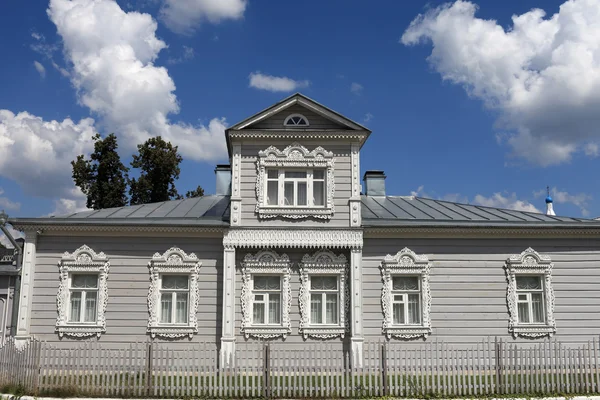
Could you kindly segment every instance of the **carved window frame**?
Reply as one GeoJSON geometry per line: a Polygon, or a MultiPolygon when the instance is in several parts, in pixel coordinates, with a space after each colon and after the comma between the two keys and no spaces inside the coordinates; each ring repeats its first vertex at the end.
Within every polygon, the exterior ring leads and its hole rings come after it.
{"type": "Polygon", "coordinates": [[[293,143],[281,151],[276,146],[271,146],[265,150],[258,152],[256,190],[257,202],[255,211],[260,218],[266,219],[279,217],[291,219],[304,219],[310,217],[324,219],[330,219],[334,214],[334,195],[335,191],[334,176],[334,154],[320,146],[311,151],[297,143],[293,143]],[[272,168],[283,169],[287,168],[314,169],[325,169],[326,194],[325,206],[282,206],[268,205],[266,201],[266,170],[272,168]]]}
{"type": "Polygon", "coordinates": [[[197,314],[199,299],[198,284],[200,268],[202,264],[194,253],[187,254],[178,247],[172,247],[162,254],[156,252],[148,264],[150,275],[150,284],[148,296],[148,302],[149,318],[147,331],[150,333],[152,338],[158,336],[171,339],[180,338],[187,336],[191,339],[194,334],[198,332],[197,321],[197,314]],[[160,323],[160,276],[163,274],[174,274],[187,275],[189,279],[188,320],[188,324],[164,324],[160,323]]]}
{"type": "Polygon", "coordinates": [[[59,268],[59,277],[60,281],[57,296],[57,307],[58,315],[55,330],[61,338],[64,336],[70,336],[80,338],[95,336],[100,337],[102,333],[106,332],[106,320],[105,316],[108,297],[108,293],[107,282],[110,264],[109,260],[103,252],[97,253],[87,245],[83,245],[72,253],[65,252],[58,264],[59,268]],[[96,323],[73,323],[68,320],[70,301],[70,295],[69,280],[73,273],[94,274],[98,274],[98,290],[96,323]]]}
{"type": "Polygon", "coordinates": [[[395,255],[387,255],[382,262],[380,267],[381,269],[383,285],[381,298],[384,317],[382,331],[388,339],[394,338],[405,339],[425,338],[431,334],[431,321],[430,317],[431,305],[430,274],[431,264],[425,255],[418,255],[408,248],[404,248],[395,255]],[[421,324],[417,325],[393,324],[393,304],[392,300],[393,278],[401,275],[412,276],[418,276],[420,281],[421,295],[421,324]]]}
{"type": "Polygon", "coordinates": [[[548,336],[552,336],[556,331],[556,322],[554,317],[555,297],[552,282],[552,274],[553,264],[550,257],[546,255],[542,255],[531,248],[529,248],[519,254],[513,255],[508,258],[505,265],[505,270],[508,282],[507,293],[507,301],[509,316],[509,331],[515,339],[519,336],[533,339],[548,336]],[[543,324],[524,324],[518,322],[516,276],[531,275],[542,276],[544,299],[545,304],[546,322],[543,324]]]}
{"type": "Polygon", "coordinates": [[[251,254],[246,255],[242,263],[242,287],[241,296],[242,318],[241,331],[247,339],[251,336],[256,338],[265,339],[270,339],[278,337],[286,338],[291,332],[291,326],[290,315],[292,294],[291,293],[290,279],[291,275],[291,263],[289,257],[285,254],[279,255],[275,252],[270,250],[263,250],[255,255],[251,254]],[[281,277],[281,308],[282,312],[280,325],[253,325],[252,321],[253,311],[253,275],[269,275],[281,277]]]}
{"type": "Polygon", "coordinates": [[[312,255],[306,253],[299,264],[299,269],[301,284],[299,295],[299,302],[301,318],[299,330],[305,340],[309,337],[320,339],[331,339],[337,337],[344,338],[345,334],[349,331],[349,325],[348,314],[350,298],[349,294],[348,273],[348,265],[347,258],[341,253],[338,257],[332,252],[328,250],[321,250],[312,255]],[[339,323],[335,325],[310,325],[310,277],[316,275],[334,275],[338,276],[339,282],[339,323]]]}

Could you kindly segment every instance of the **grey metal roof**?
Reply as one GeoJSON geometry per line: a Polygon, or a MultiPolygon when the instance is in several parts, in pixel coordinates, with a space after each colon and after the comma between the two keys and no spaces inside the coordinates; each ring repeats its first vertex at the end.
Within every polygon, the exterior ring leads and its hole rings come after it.
{"type": "Polygon", "coordinates": [[[229,196],[210,195],[196,198],[169,201],[132,206],[128,206],[98,210],[90,210],[67,215],[38,218],[13,218],[8,221],[14,225],[77,225],[81,224],[92,225],[166,225],[189,226],[227,226],[229,219],[229,196]]]}
{"type": "Polygon", "coordinates": [[[423,226],[478,226],[485,227],[489,226],[506,227],[516,226],[535,227],[589,227],[600,228],[600,221],[586,219],[556,216],[549,216],[538,213],[512,210],[451,202],[410,196],[370,196],[362,195],[362,221],[364,227],[423,226]]]}

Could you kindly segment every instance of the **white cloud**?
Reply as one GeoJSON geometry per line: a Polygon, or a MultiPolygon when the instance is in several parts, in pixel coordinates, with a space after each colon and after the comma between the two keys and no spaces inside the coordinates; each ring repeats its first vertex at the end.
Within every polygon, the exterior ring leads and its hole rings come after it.
{"type": "Polygon", "coordinates": [[[433,50],[428,59],[443,79],[463,86],[470,95],[483,101],[486,106],[499,112],[498,127],[511,132],[506,141],[512,149],[512,154],[534,164],[545,166],[569,161],[575,153],[582,151],[589,155],[595,155],[583,146],[600,138],[600,115],[597,111],[600,105],[600,26],[597,22],[600,14],[600,2],[592,0],[571,0],[563,3],[558,13],[546,19],[544,10],[536,9],[512,17],[512,26],[505,29],[495,21],[474,17],[478,6],[468,1],[459,1],[436,8],[414,19],[401,37],[401,43],[412,46],[427,40],[432,42],[433,50]]]}
{"type": "Polygon", "coordinates": [[[54,201],[54,210],[46,216],[59,216],[72,214],[78,212],[84,211],[88,209],[86,205],[87,201],[87,197],[81,192],[79,188],[72,188],[69,192],[69,198],[60,198],[54,201]]]}
{"type": "Polygon", "coordinates": [[[370,113],[366,113],[364,118],[363,119],[364,122],[366,123],[370,121],[374,118],[374,115],[370,113]]]}
{"type": "Polygon", "coordinates": [[[350,91],[355,94],[359,96],[362,92],[364,88],[363,85],[360,84],[355,82],[352,82],[350,87],[350,91]]]}
{"type": "Polygon", "coordinates": [[[473,202],[475,204],[483,206],[530,212],[541,213],[539,209],[526,200],[522,200],[518,199],[516,193],[504,194],[498,192],[489,197],[486,197],[480,194],[476,195],[473,202]]]}
{"type": "Polygon", "coordinates": [[[584,153],[589,157],[597,157],[599,154],[599,145],[596,143],[589,143],[584,146],[584,153]]]}
{"type": "MultiPolygon", "coordinates": [[[[572,204],[579,208],[583,216],[586,217],[590,215],[588,208],[589,202],[594,198],[590,195],[585,193],[570,194],[569,192],[560,190],[556,187],[550,188],[550,193],[552,197],[555,204],[572,204]]],[[[545,197],[548,191],[542,189],[538,191],[534,192],[534,197],[538,198],[545,197]]]]}
{"type": "Polygon", "coordinates": [[[249,87],[274,92],[289,92],[308,87],[311,83],[307,80],[301,80],[299,81],[291,79],[287,77],[279,77],[263,74],[258,71],[249,75],[249,87]]]}
{"type": "Polygon", "coordinates": [[[162,21],[166,24],[168,28],[177,33],[184,34],[190,34],[194,32],[201,22],[205,20],[215,24],[227,19],[231,19],[235,20],[243,17],[247,4],[247,0],[165,0],[160,12],[162,21]]]}
{"type": "Polygon", "coordinates": [[[35,31],[32,31],[31,35],[34,39],[39,41],[40,40],[45,40],[45,39],[44,35],[39,33],[35,31]]]}
{"type": "MultiPolygon", "coordinates": [[[[21,206],[22,205],[18,202],[14,202],[9,199],[10,198],[4,197],[0,197],[0,209],[7,210],[19,210],[21,206]]],[[[0,187],[0,195],[4,194],[4,189],[0,187]]]]}
{"type": "Polygon", "coordinates": [[[183,45],[182,47],[183,51],[181,55],[179,57],[175,58],[168,58],[167,63],[172,65],[177,64],[179,64],[192,59],[195,57],[195,52],[194,48],[183,45]]]}
{"type": "Polygon", "coordinates": [[[46,72],[45,68],[40,62],[36,61],[33,62],[34,66],[38,73],[40,74],[41,78],[45,78],[46,72]]]}

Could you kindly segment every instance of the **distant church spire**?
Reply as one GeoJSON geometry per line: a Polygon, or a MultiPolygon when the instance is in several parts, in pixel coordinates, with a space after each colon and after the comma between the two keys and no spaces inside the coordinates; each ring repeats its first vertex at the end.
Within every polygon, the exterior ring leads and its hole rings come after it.
{"type": "Polygon", "coordinates": [[[554,216],[556,215],[553,208],[553,200],[550,194],[549,186],[547,186],[547,196],[545,201],[547,206],[546,215],[554,216]]]}

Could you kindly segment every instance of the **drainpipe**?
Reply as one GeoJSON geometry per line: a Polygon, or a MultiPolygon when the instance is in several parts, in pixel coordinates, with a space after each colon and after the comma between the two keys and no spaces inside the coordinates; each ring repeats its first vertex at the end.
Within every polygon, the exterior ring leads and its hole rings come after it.
{"type": "Polygon", "coordinates": [[[6,227],[6,223],[8,219],[8,216],[3,209],[0,213],[0,229],[6,236],[14,247],[15,254],[15,258],[13,261],[13,265],[15,265],[18,273],[15,277],[14,292],[12,306],[10,336],[15,336],[18,319],[18,314],[20,294],[21,277],[21,273],[23,254],[23,250],[19,243],[14,238],[10,232],[6,227]]]}

